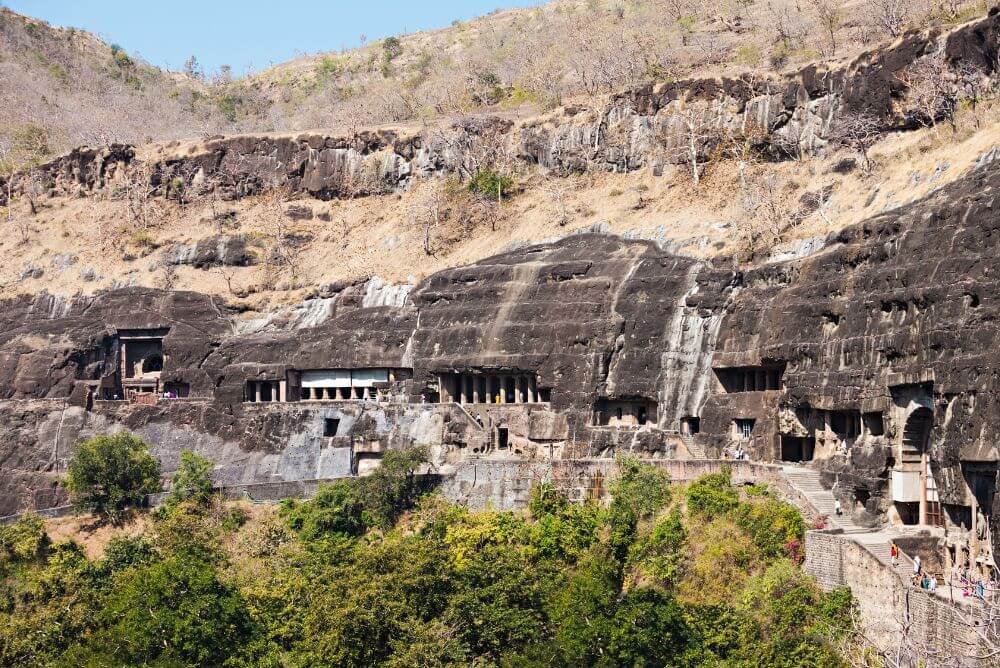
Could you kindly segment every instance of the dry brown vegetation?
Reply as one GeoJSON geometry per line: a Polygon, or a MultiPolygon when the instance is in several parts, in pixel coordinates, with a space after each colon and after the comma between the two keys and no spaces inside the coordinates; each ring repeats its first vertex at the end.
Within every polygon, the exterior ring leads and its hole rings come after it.
{"type": "Polygon", "coordinates": [[[33,216],[24,197],[15,201],[15,217],[28,223],[27,244],[16,230],[0,237],[0,251],[7,260],[0,268],[0,282],[6,293],[47,291],[66,294],[128,284],[189,289],[224,295],[239,306],[254,311],[302,299],[328,283],[377,275],[395,282],[418,279],[443,268],[480,260],[515,244],[550,239],[603,223],[610,232],[655,239],[694,256],[736,255],[739,260],[759,259],[911,201],[960,176],[1000,140],[1000,113],[993,102],[961,103],[955,121],[889,137],[865,149],[871,164],[842,173],[834,168],[847,158],[861,162],[860,150],[847,145],[824,156],[780,163],[760,163],[736,143],[727,144],[703,165],[698,185],[693,184],[688,164],[669,167],[658,177],[651,169],[625,174],[592,173],[559,178],[533,172],[515,173],[515,186],[501,204],[472,191],[456,178],[420,179],[406,192],[330,201],[314,200],[276,190],[227,202],[210,193],[150,202],[158,211],[143,224],[125,187],[111,187],[89,198],[40,197],[33,216]],[[188,243],[221,234],[243,234],[256,261],[253,266],[207,269],[166,265],[163,260],[175,243],[188,243]],[[306,218],[289,218],[292,208],[307,212],[306,218]]]}
{"type": "MultiPolygon", "coordinates": [[[[732,255],[738,261],[759,260],[911,200],[960,175],[998,140],[998,112],[991,95],[955,95],[931,61],[907,75],[918,131],[885,138],[872,117],[848,115],[839,120],[824,155],[806,155],[792,137],[787,162],[771,163],[755,152],[753,131],[727,137],[681,107],[677,115],[687,141],[669,145],[675,165],[625,174],[590,173],[565,177],[525,169],[503,137],[454,148],[466,158],[453,177],[419,179],[404,193],[387,192],[377,174],[360,173],[345,191],[369,196],[319,202],[270,187],[258,196],[233,162],[236,201],[223,201],[216,191],[191,187],[154,195],[146,162],[140,160],[87,199],[55,197],[28,187],[3,211],[1,286],[6,293],[46,290],[64,294],[130,284],[222,293],[249,312],[295,301],[333,281],[378,275],[389,281],[411,281],[443,268],[483,259],[515,244],[550,239],[599,224],[610,232],[655,239],[693,256],[732,255]],[[234,233],[246,237],[254,265],[203,269],[165,262],[174,245],[234,233]],[[690,147],[707,142],[718,147],[707,158],[690,147]],[[473,184],[474,177],[487,171],[496,178],[487,184],[473,184]],[[834,168],[853,157],[857,168],[834,168]],[[306,210],[306,217],[289,216],[292,209],[306,210]]],[[[571,95],[599,95],[621,85],[700,71],[723,72],[728,68],[785,67],[820,54],[805,47],[820,44],[823,56],[842,56],[890,33],[893,3],[870,0],[688,2],[684,0],[637,0],[624,5],[558,0],[538,9],[502,12],[440,31],[418,34],[336,55],[346,63],[370,61],[372,54],[390,54],[370,67],[330,67],[323,57],[301,59],[240,81],[225,75],[205,82],[192,61],[187,75],[170,78],[82,34],[54,30],[2,10],[2,29],[20,40],[17,54],[0,60],[0,77],[28,77],[34,64],[24,54],[56,38],[66,43],[45,46],[48,62],[70,57],[66,72],[83,72],[80,88],[72,76],[50,98],[121,95],[123,118],[111,115],[107,123],[127,135],[146,125],[146,107],[127,103],[135,96],[164,97],[181,105],[176,117],[168,106],[152,129],[168,137],[266,123],[302,125],[313,108],[357,127],[368,122],[527,104],[541,107],[571,95]],[[433,90],[464,101],[457,106],[412,104],[395,116],[371,116],[395,108],[380,101],[389,87],[415,97],[433,90]],[[224,109],[219,100],[252,89],[253,104],[224,109]],[[434,62],[426,77],[413,83],[413,66],[434,62]],[[140,82],[114,78],[115,67],[132,70],[140,82]],[[490,81],[494,96],[480,96],[482,81],[490,81]],[[576,56],[564,50],[585,42],[586,48],[576,56]],[[864,14],[886,18],[880,23],[858,20],[864,14]]],[[[77,131],[30,106],[0,128],[0,168],[6,172],[44,160],[77,131]]],[[[982,6],[957,2],[905,3],[905,24],[958,21],[982,6]]],[[[142,147],[145,157],[197,146],[198,141],[142,147]]],[[[433,134],[448,124],[428,123],[422,130],[433,134]]]]}
{"type": "Polygon", "coordinates": [[[85,32],[59,29],[0,8],[0,87],[6,98],[0,113],[0,136],[9,138],[30,128],[43,130],[49,150],[56,153],[78,145],[190,138],[220,132],[281,131],[322,127],[346,129],[489,110],[545,110],[576,96],[593,96],[648,82],[692,75],[752,70],[783,70],[815,59],[847,56],[910,27],[952,24],[986,11],[983,0],[555,0],[537,8],[501,11],[439,30],[389,38],[350,50],[304,56],[243,78],[234,78],[228,68],[206,75],[192,56],[181,73],[164,72],[85,32]]]}

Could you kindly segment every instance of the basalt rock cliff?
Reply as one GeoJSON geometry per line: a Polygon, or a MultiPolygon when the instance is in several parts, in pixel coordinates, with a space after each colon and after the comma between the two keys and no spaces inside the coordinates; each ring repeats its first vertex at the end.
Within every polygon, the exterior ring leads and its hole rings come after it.
{"type": "Polygon", "coordinates": [[[517,457],[537,460],[603,456],[629,450],[655,457],[718,455],[736,444],[761,460],[816,459],[837,496],[868,522],[908,509],[890,483],[926,451],[936,504],[959,518],[971,506],[985,510],[997,537],[1000,403],[1000,217],[997,212],[1000,168],[988,164],[919,201],[836,233],[818,252],[799,260],[741,267],[674,256],[650,242],[589,234],[526,247],[433,275],[391,305],[367,304],[354,285],[306,322],[273,320],[265,327],[247,327],[215,297],[132,288],[66,300],[43,295],[7,301],[0,309],[0,513],[53,504],[65,497],[55,483],[78,438],[126,427],[149,439],[169,472],[182,448],[192,448],[216,460],[218,480],[233,483],[312,479],[351,474],[389,448],[428,444],[439,469],[468,457],[517,457]],[[123,365],[120,345],[131,337],[159,337],[158,389],[178,398],[118,402],[107,395],[123,365]],[[314,394],[308,374],[365,372],[386,369],[388,380],[359,395],[314,394]]]}

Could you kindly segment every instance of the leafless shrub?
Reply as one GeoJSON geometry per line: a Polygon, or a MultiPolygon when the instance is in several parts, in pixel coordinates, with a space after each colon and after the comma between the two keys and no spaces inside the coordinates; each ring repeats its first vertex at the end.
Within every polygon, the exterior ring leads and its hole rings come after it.
{"type": "Polygon", "coordinates": [[[825,56],[835,57],[837,52],[839,33],[845,17],[844,5],[843,0],[812,0],[813,7],[823,38],[825,56]]]}
{"type": "Polygon", "coordinates": [[[547,203],[557,224],[561,227],[567,225],[572,219],[569,203],[569,196],[574,191],[573,184],[568,177],[550,175],[543,178],[540,188],[547,197],[547,203]]]}
{"type": "Polygon", "coordinates": [[[866,0],[866,4],[869,14],[885,35],[895,38],[901,35],[909,18],[909,0],[866,0]]]}
{"type": "Polygon", "coordinates": [[[131,226],[131,231],[145,231],[149,229],[158,215],[162,212],[162,206],[156,197],[157,188],[153,183],[153,169],[149,163],[142,161],[135,161],[124,169],[113,196],[124,203],[131,226]]]}
{"type": "Polygon", "coordinates": [[[857,113],[844,113],[839,116],[833,125],[829,139],[835,143],[849,148],[857,152],[862,161],[861,165],[864,173],[871,173],[872,163],[869,153],[870,149],[878,142],[882,135],[882,122],[874,115],[863,112],[857,113]]]}
{"type": "Polygon", "coordinates": [[[422,244],[424,253],[428,256],[435,256],[433,237],[434,231],[441,226],[447,206],[447,197],[445,184],[442,180],[434,178],[422,184],[418,183],[411,184],[411,199],[409,209],[410,216],[415,224],[422,228],[422,244]]]}
{"type": "Polygon", "coordinates": [[[302,269],[301,260],[311,236],[299,230],[296,222],[287,216],[285,206],[290,198],[290,193],[279,187],[267,188],[256,202],[256,213],[264,235],[265,245],[265,257],[262,266],[268,274],[269,283],[276,286],[282,284],[282,279],[286,277],[290,279],[287,283],[294,287],[298,284],[302,269]]]}
{"type": "Polygon", "coordinates": [[[956,90],[943,54],[933,54],[920,59],[902,71],[898,78],[906,88],[906,100],[910,106],[912,119],[923,126],[934,127],[941,118],[950,118],[954,111],[956,100],[956,90]]]}
{"type": "Polygon", "coordinates": [[[703,169],[702,157],[712,150],[723,137],[722,130],[718,123],[717,114],[711,105],[679,100],[672,104],[666,116],[666,123],[662,124],[657,133],[658,144],[669,160],[687,165],[693,184],[697,186],[700,182],[703,169]]]}

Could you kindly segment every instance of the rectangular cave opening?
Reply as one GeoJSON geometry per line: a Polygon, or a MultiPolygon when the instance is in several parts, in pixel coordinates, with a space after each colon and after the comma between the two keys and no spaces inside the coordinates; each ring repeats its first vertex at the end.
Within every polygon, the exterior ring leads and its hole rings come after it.
{"type": "Polygon", "coordinates": [[[340,419],[336,418],[324,418],[324,437],[331,438],[337,436],[339,431],[340,419]]]}
{"type": "Polygon", "coordinates": [[[807,437],[797,437],[781,435],[781,457],[782,461],[791,462],[805,462],[814,460],[815,446],[815,438],[807,437]]]}
{"type": "Polygon", "coordinates": [[[894,506],[900,518],[901,522],[905,525],[915,525],[919,524],[920,515],[919,510],[919,502],[907,502],[895,501],[894,506]]]}
{"type": "Polygon", "coordinates": [[[716,368],[713,370],[725,393],[757,392],[764,391],[777,391],[783,389],[783,376],[785,369],[785,363],[756,366],[716,368]]]}
{"type": "Polygon", "coordinates": [[[267,403],[279,401],[281,392],[280,387],[280,382],[276,380],[268,380],[260,381],[248,380],[245,385],[244,394],[244,401],[251,403],[267,403]]]}
{"type": "Polygon", "coordinates": [[[865,429],[870,436],[883,436],[885,432],[884,427],[884,420],[881,412],[869,412],[863,414],[862,418],[865,429]]]}
{"type": "Polygon", "coordinates": [[[312,369],[302,370],[299,374],[300,391],[298,395],[302,401],[321,401],[382,400],[391,386],[398,381],[412,376],[412,370],[383,367],[349,369],[312,369]]]}
{"type": "Polygon", "coordinates": [[[736,439],[737,438],[744,441],[750,440],[756,420],[747,418],[740,418],[733,421],[736,439]]]}
{"type": "Polygon", "coordinates": [[[516,369],[502,371],[479,368],[473,368],[463,371],[437,374],[438,395],[441,403],[478,404],[532,404],[549,400],[542,398],[543,390],[537,387],[537,377],[535,373],[516,369]]]}
{"type": "Polygon", "coordinates": [[[190,394],[190,384],[185,382],[169,382],[164,385],[164,392],[168,398],[187,398],[190,394]]]}
{"type": "Polygon", "coordinates": [[[972,507],[967,505],[947,504],[943,504],[943,510],[949,522],[953,526],[968,529],[972,526],[972,507]]]}
{"type": "Polygon", "coordinates": [[[508,428],[504,427],[497,427],[497,448],[501,450],[505,450],[509,448],[509,439],[508,428]]]}
{"type": "Polygon", "coordinates": [[[962,462],[961,467],[969,492],[975,500],[977,508],[989,516],[993,507],[997,484],[997,464],[992,462],[962,462]]]}
{"type": "Polygon", "coordinates": [[[862,419],[860,411],[845,410],[843,411],[831,411],[829,415],[831,430],[840,438],[846,440],[857,438],[861,433],[861,429],[862,419]]]}
{"type": "Polygon", "coordinates": [[[700,418],[693,416],[686,416],[681,419],[680,426],[680,431],[682,435],[689,436],[697,434],[700,432],[700,418]]]}
{"type": "Polygon", "coordinates": [[[598,426],[611,426],[640,427],[656,422],[657,402],[645,398],[631,399],[615,399],[601,398],[595,402],[593,412],[593,425],[598,426]]]}

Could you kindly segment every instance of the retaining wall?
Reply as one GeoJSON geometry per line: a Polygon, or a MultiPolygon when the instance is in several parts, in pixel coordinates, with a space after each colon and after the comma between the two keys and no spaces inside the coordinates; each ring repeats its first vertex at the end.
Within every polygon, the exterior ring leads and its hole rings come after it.
{"type": "Polygon", "coordinates": [[[895,653],[901,648],[929,665],[996,666],[996,659],[987,659],[975,625],[980,608],[959,604],[952,605],[941,597],[911,586],[890,567],[879,560],[866,548],[838,530],[807,531],[805,569],[826,590],[841,586],[849,586],[858,604],[857,620],[865,637],[883,651],[895,653]],[[941,651],[950,656],[946,660],[934,655],[941,651]]]}

